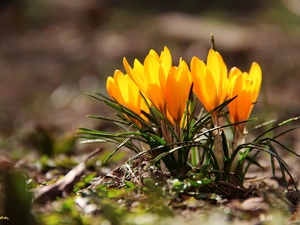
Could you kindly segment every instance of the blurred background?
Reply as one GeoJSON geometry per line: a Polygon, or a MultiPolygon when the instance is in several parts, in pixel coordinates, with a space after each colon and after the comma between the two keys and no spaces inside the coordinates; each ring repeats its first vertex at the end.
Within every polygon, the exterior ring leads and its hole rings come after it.
{"type": "MultiPolygon", "coordinates": [[[[124,1],[110,0],[3,0],[0,3],[0,130],[2,146],[14,134],[19,131],[42,133],[46,131],[67,133],[73,137],[77,126],[96,127],[103,130],[109,129],[109,125],[96,120],[86,118],[86,114],[107,115],[113,114],[111,109],[84,94],[94,90],[106,94],[105,84],[107,77],[113,75],[115,69],[123,70],[122,59],[124,55],[131,63],[135,57],[142,61],[151,48],[159,52],[167,45],[176,61],[181,57],[188,61],[195,55],[205,60],[210,46],[210,35],[214,34],[217,49],[222,55],[229,68],[236,66],[244,71],[248,71],[252,62],[256,61],[261,65],[263,72],[263,85],[258,103],[252,116],[259,115],[262,122],[270,119],[283,120],[300,115],[299,89],[300,63],[300,0],[254,0],[242,1],[234,0],[222,1],[186,0],[144,1],[130,0],[124,1]]],[[[292,141],[299,146],[299,135],[292,135],[292,141]]]]}

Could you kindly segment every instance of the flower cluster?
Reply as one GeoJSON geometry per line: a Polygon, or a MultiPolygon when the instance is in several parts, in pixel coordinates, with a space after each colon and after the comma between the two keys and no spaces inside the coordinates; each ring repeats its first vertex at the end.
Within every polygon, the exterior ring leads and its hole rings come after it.
{"type": "MultiPolygon", "coordinates": [[[[109,77],[107,81],[107,88],[109,95],[119,103],[145,118],[142,112],[149,112],[145,100],[159,110],[163,116],[172,123],[180,123],[183,117],[192,84],[194,92],[208,112],[212,112],[212,117],[215,127],[220,125],[217,112],[212,111],[229,99],[236,98],[228,105],[231,121],[234,123],[245,121],[249,118],[253,105],[256,101],[259,93],[262,77],[260,66],[254,62],[251,67],[249,73],[243,72],[235,67],[230,70],[229,74],[226,66],[220,53],[211,49],[209,50],[206,63],[194,56],[190,63],[190,68],[184,60],[180,59],[178,66],[173,66],[171,53],[167,47],[166,46],[159,56],[154,50],[150,50],[143,63],[135,59],[132,68],[129,64],[125,57],[123,61],[127,74],[124,74],[118,70],[115,71],[114,77],[109,77]],[[141,97],[144,96],[144,101],[141,97]]],[[[243,131],[245,123],[240,126],[243,131]]]]}

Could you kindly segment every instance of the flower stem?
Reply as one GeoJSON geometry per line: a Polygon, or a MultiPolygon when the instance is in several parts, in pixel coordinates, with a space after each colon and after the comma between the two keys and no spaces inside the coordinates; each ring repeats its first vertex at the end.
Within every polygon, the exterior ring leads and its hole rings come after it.
{"type": "Polygon", "coordinates": [[[218,129],[213,132],[214,138],[214,148],[213,152],[217,162],[219,170],[222,171],[223,171],[224,167],[224,155],[223,148],[222,135],[222,129],[218,129]]]}
{"type": "MultiPolygon", "coordinates": [[[[234,127],[234,136],[232,144],[232,150],[233,152],[236,151],[237,147],[243,144],[245,144],[245,124],[239,124],[235,126],[234,127]]],[[[237,168],[239,160],[239,154],[237,153],[232,161],[231,168],[230,166],[230,171],[235,171],[237,168]]],[[[238,151],[240,151],[239,149],[238,151]]]]}

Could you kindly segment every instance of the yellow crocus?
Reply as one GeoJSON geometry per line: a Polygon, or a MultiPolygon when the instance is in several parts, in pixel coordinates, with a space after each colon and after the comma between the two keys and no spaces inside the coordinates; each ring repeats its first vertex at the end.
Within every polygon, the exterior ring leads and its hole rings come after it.
{"type": "Polygon", "coordinates": [[[175,66],[171,69],[167,78],[166,85],[166,91],[165,89],[166,97],[166,107],[170,115],[173,119],[176,122],[180,122],[184,112],[186,108],[186,104],[188,99],[191,86],[192,82],[191,74],[189,69],[188,66],[185,61],[181,60],[180,59],[180,63],[178,67],[175,66]]]}
{"type": "Polygon", "coordinates": [[[249,73],[245,72],[241,72],[238,68],[232,68],[229,75],[230,85],[229,98],[234,98],[232,97],[238,96],[231,102],[230,102],[228,106],[231,120],[234,123],[243,121],[248,120],[249,117],[253,108],[254,104],[257,100],[259,94],[262,78],[262,72],[260,67],[258,63],[254,62],[251,66],[249,73]]]}
{"type": "Polygon", "coordinates": [[[149,111],[146,104],[142,98],[140,94],[139,88],[137,86],[127,74],[124,75],[121,71],[117,70],[116,70],[113,77],[109,76],[106,83],[106,87],[109,94],[111,98],[115,99],[118,103],[122,105],[136,113],[136,114],[141,116],[144,120],[147,120],[145,116],[142,113],[142,111],[147,112],[149,111]]]}
{"type": "Polygon", "coordinates": [[[124,66],[128,74],[136,84],[140,90],[162,114],[172,124],[180,121],[184,112],[192,81],[190,71],[185,61],[180,59],[179,66],[172,66],[172,57],[168,48],[164,46],[164,49],[159,56],[154,50],[150,50],[142,65],[136,58],[134,61],[133,69],[129,64],[125,57],[123,61],[124,66]]]}
{"type": "Polygon", "coordinates": [[[144,64],[141,64],[136,58],[134,61],[133,69],[129,64],[125,57],[123,63],[126,70],[128,74],[136,84],[144,95],[148,97],[155,107],[163,113],[165,110],[166,105],[165,94],[166,82],[168,74],[172,66],[172,58],[169,50],[166,46],[159,56],[154,50],[150,50],[149,54],[145,57],[144,64]]]}
{"type": "MultiPolygon", "coordinates": [[[[222,56],[216,51],[210,49],[208,53],[207,60],[207,65],[202,61],[196,57],[193,57],[191,61],[191,71],[194,85],[193,90],[207,111],[211,111],[222,104],[226,100],[228,92],[228,88],[227,67],[223,60],[222,56]]],[[[217,113],[213,113],[213,119],[215,126],[218,126],[218,117],[217,113]]]]}

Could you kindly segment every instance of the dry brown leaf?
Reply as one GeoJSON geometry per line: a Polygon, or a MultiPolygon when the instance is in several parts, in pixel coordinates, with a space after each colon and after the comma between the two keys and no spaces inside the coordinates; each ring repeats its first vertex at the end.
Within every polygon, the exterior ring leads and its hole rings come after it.
{"type": "Polygon", "coordinates": [[[78,182],[83,174],[86,167],[86,162],[91,158],[102,151],[104,149],[97,149],[88,155],[84,161],[79,164],[70,171],[62,178],[60,179],[56,182],[50,185],[41,187],[33,190],[34,196],[34,201],[44,204],[48,201],[54,200],[59,196],[63,196],[68,195],[72,191],[74,186],[76,182],[78,182]]]}

